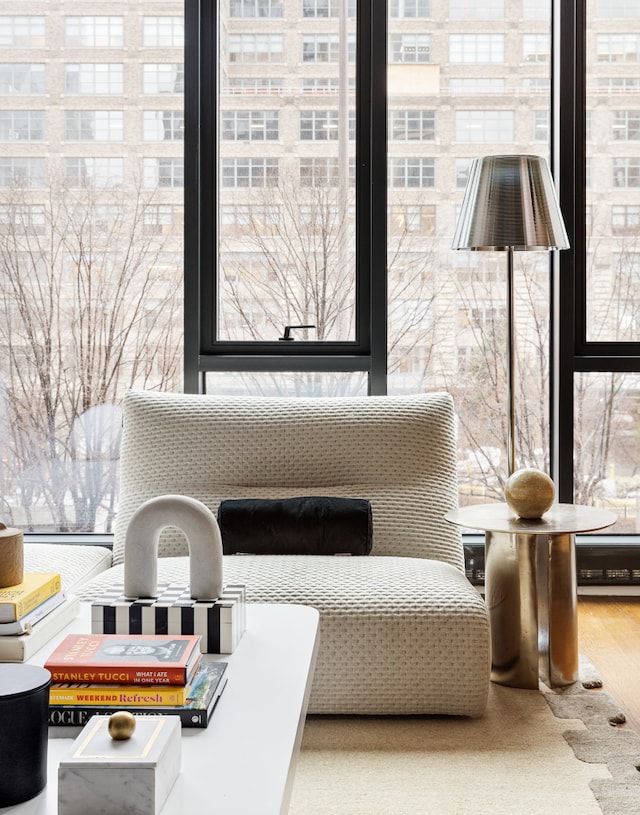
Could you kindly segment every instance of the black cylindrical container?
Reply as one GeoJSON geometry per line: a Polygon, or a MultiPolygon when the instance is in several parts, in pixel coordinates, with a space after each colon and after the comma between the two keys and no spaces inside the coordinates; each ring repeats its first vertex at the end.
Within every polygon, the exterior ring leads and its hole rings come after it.
{"type": "Polygon", "coordinates": [[[49,687],[51,683],[51,675],[46,669],[29,665],[0,663],[0,808],[14,805],[35,797],[47,783],[47,752],[49,687]]]}

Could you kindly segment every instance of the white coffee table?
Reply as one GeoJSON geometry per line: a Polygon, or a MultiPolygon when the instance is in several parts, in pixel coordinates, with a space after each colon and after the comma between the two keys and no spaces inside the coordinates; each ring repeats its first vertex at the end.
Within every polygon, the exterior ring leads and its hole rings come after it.
{"type": "MultiPolygon", "coordinates": [[[[317,649],[318,611],[304,606],[280,604],[249,604],[247,608],[247,629],[234,653],[223,657],[206,657],[229,660],[229,681],[206,729],[182,729],[182,767],[180,775],[162,811],[162,815],[183,815],[188,812],[234,815],[278,815],[288,812],[290,794],[305,720],[317,649]]],[[[45,790],[32,800],[12,807],[0,808],[0,812],[24,815],[57,815],[57,777],[59,762],[71,744],[70,738],[50,737],[48,748],[48,782],[45,790]]],[[[89,604],[83,604],[78,618],[29,661],[41,665],[65,633],[90,631],[89,604]]],[[[51,735],[68,732],[73,738],[80,730],[53,728],[51,735]]]]}

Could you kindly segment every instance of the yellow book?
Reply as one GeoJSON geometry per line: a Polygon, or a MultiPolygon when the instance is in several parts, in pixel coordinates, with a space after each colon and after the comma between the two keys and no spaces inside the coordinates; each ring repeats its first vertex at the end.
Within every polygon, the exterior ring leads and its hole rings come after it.
{"type": "Polygon", "coordinates": [[[50,705],[73,705],[102,707],[107,706],[119,707],[166,706],[181,706],[186,704],[190,690],[190,686],[161,685],[119,685],[64,683],[55,683],[50,686],[49,701],[50,705]]]}
{"type": "Polygon", "coordinates": [[[31,611],[54,594],[61,591],[61,578],[59,573],[25,573],[22,583],[12,586],[0,588],[0,623],[16,621],[31,611]]]}

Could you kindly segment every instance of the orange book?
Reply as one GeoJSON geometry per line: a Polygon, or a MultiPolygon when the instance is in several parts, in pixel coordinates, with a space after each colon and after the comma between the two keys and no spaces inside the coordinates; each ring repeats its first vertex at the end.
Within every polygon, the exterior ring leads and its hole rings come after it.
{"type": "Polygon", "coordinates": [[[184,685],[189,683],[200,659],[200,635],[68,634],[46,661],[44,667],[50,671],[54,683],[184,685]]]}

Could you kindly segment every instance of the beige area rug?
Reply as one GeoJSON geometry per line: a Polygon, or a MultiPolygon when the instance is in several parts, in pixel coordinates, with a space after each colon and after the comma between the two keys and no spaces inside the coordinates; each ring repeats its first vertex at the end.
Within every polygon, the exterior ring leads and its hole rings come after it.
{"type": "Polygon", "coordinates": [[[291,799],[290,815],[506,815],[623,815],[640,812],[640,737],[626,728],[613,726],[608,720],[620,718],[611,699],[600,690],[585,690],[579,683],[566,692],[520,690],[492,685],[487,713],[482,719],[442,717],[308,717],[291,799]]]}

